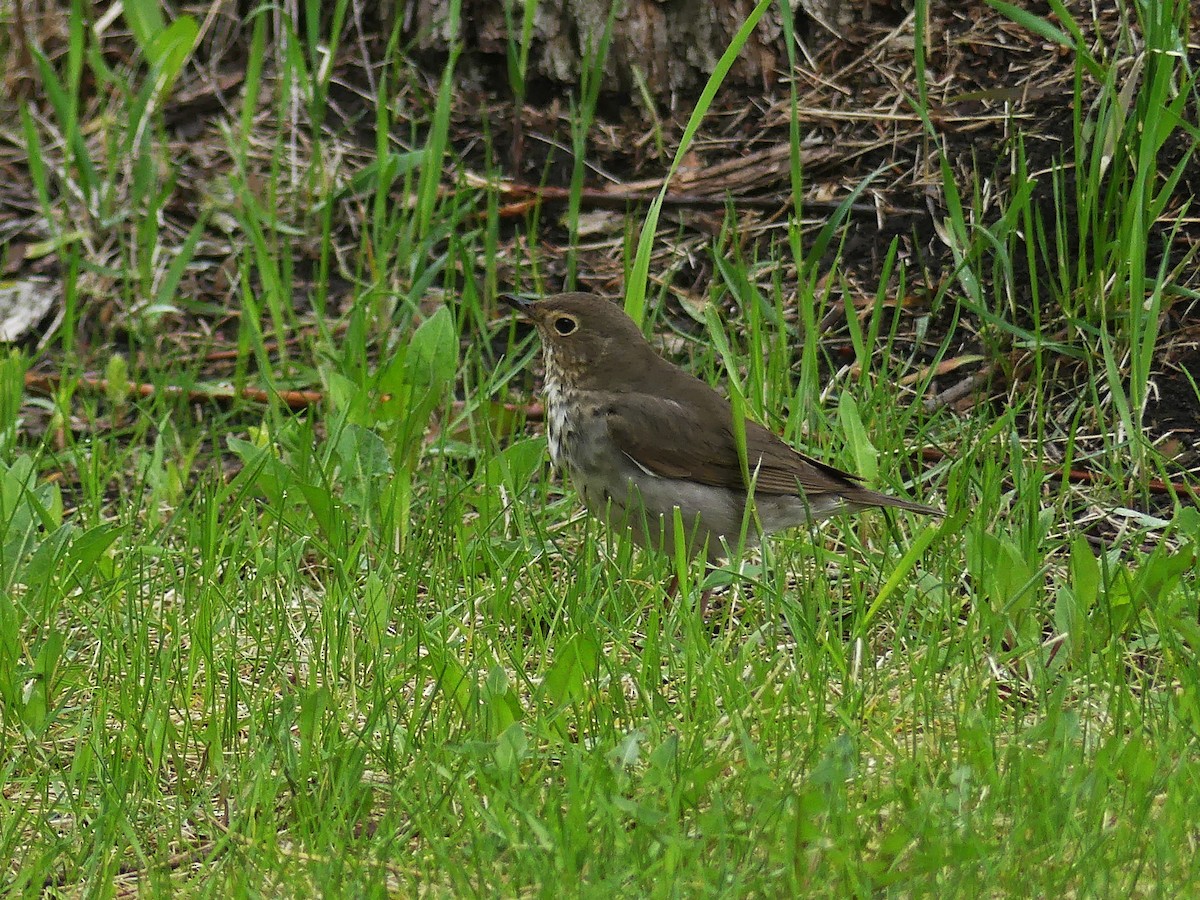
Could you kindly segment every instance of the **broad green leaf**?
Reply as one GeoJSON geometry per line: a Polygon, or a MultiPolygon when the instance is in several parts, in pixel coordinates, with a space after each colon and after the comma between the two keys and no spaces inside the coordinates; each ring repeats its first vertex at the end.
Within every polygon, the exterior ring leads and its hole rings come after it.
{"type": "Polygon", "coordinates": [[[494,757],[497,768],[505,774],[513,774],[528,754],[529,742],[523,724],[518,721],[514,721],[502,731],[497,739],[494,753],[494,757]]]}
{"type": "Polygon", "coordinates": [[[869,483],[876,477],[878,470],[878,450],[872,443],[863,424],[855,397],[848,391],[843,391],[839,399],[838,408],[839,421],[854,459],[854,471],[869,483]]]}
{"type": "Polygon", "coordinates": [[[454,379],[458,365],[458,340],[452,316],[448,308],[443,306],[421,324],[412,335],[405,358],[405,372],[409,383],[415,386],[424,386],[439,390],[454,379]]]}
{"type": "Polygon", "coordinates": [[[145,49],[149,60],[157,71],[156,88],[160,97],[170,92],[176,78],[191,55],[198,37],[198,27],[193,17],[184,15],[178,18],[163,30],[157,33],[145,49]]]}
{"type": "Polygon", "coordinates": [[[1084,614],[1093,607],[1099,595],[1101,576],[1099,563],[1085,537],[1079,534],[1072,543],[1070,558],[1071,589],[1084,614]]]}
{"type": "Polygon", "coordinates": [[[379,651],[382,647],[391,615],[391,599],[384,581],[375,570],[368,573],[363,590],[365,611],[364,634],[368,643],[374,650],[379,651]]]}
{"type": "Polygon", "coordinates": [[[584,697],[587,680],[596,672],[601,656],[601,649],[597,640],[590,635],[580,632],[571,637],[559,648],[542,684],[543,695],[552,702],[559,706],[578,701],[584,697]]]}
{"type": "Polygon", "coordinates": [[[147,56],[151,58],[149,48],[153,42],[165,29],[165,21],[160,10],[160,0],[125,0],[122,7],[124,16],[138,45],[147,56]]]}

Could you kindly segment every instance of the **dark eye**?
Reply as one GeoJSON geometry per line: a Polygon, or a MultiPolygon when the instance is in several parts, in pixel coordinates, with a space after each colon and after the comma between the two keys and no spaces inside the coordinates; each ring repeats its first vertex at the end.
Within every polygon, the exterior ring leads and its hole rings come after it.
{"type": "Polygon", "coordinates": [[[577,324],[575,320],[566,316],[561,316],[554,321],[554,327],[558,334],[564,336],[569,335],[575,331],[577,324]]]}

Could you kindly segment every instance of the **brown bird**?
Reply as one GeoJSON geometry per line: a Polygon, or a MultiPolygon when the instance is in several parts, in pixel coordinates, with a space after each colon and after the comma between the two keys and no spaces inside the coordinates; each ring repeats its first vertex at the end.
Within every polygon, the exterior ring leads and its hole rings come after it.
{"type": "Polygon", "coordinates": [[[892,507],[930,515],[942,515],[941,510],[867,489],[857,477],[799,453],[764,426],[747,419],[744,424],[749,485],[738,454],[731,403],[711,387],[656,354],[636,324],[619,306],[589,293],[565,293],[536,301],[510,295],[501,298],[535,325],[543,345],[545,371],[544,402],[549,448],[553,463],[566,470],[588,510],[612,527],[627,526],[640,546],[673,552],[675,508],[680,509],[689,556],[704,552],[710,564],[728,555],[742,540],[750,483],[754,492],[754,509],[743,545],[755,545],[762,534],[873,507],[892,507]]]}

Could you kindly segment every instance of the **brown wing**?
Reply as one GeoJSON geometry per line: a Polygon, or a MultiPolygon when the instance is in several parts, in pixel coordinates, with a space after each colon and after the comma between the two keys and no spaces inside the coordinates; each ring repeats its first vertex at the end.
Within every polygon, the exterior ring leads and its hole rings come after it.
{"type": "MultiPolygon", "coordinates": [[[[621,394],[619,402],[604,407],[609,432],[616,446],[642,469],[660,477],[687,479],[709,485],[737,488],[745,488],[732,427],[732,407],[715,393],[711,396],[721,402],[679,403],[645,394],[621,394]]],[[[856,477],[800,454],[762,425],[746,420],[747,461],[758,494],[796,494],[800,489],[809,495],[861,491],[856,477]]]]}

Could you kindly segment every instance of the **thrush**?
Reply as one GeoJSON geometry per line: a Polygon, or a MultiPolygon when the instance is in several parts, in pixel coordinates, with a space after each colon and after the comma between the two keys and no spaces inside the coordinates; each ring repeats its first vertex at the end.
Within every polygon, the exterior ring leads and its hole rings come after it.
{"type": "Polygon", "coordinates": [[[745,468],[739,456],[732,404],[711,387],[657,354],[634,321],[616,304],[587,293],[564,293],[536,301],[511,295],[501,298],[535,326],[542,342],[545,373],[543,395],[549,450],[553,463],[566,471],[588,510],[612,528],[627,527],[639,546],[671,552],[676,545],[676,508],[686,532],[683,543],[690,557],[704,553],[711,566],[735,548],[754,545],[764,534],[874,507],[890,507],[928,515],[943,515],[941,510],[866,488],[858,477],[800,453],[764,426],[745,419],[745,468]],[[746,516],[752,488],[754,515],[746,516]]]}

